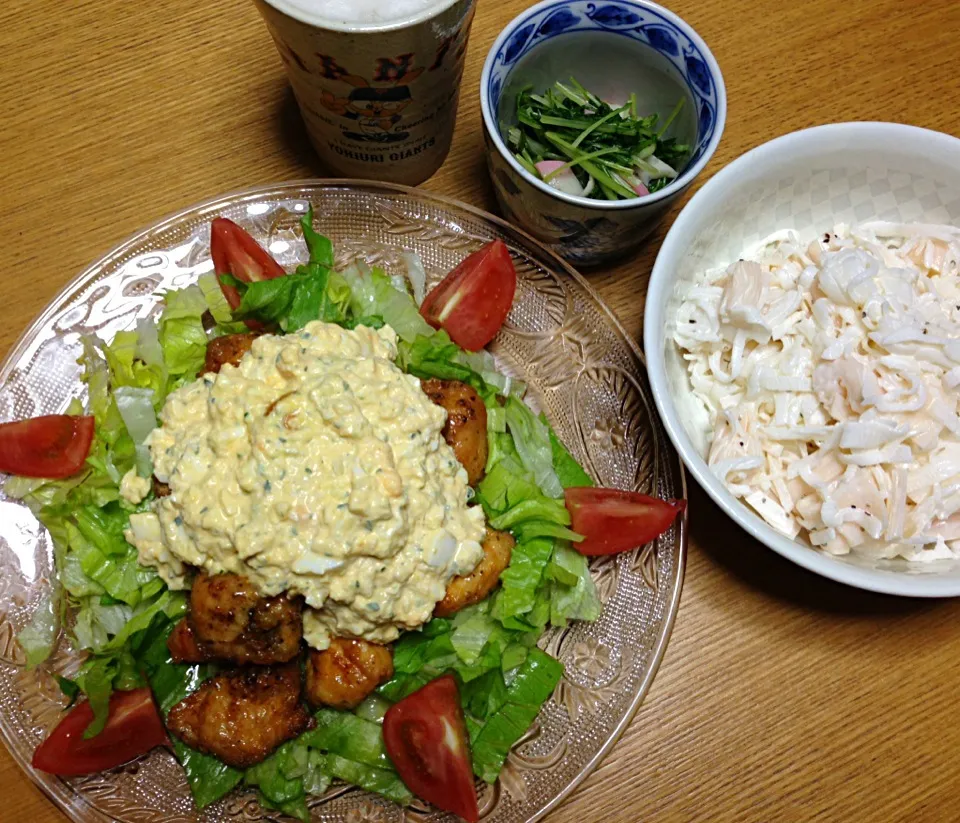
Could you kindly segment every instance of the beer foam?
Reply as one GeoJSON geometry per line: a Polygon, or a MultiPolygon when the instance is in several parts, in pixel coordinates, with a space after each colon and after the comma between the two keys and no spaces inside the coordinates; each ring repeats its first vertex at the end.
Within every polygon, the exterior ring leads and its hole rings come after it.
{"type": "Polygon", "coordinates": [[[296,17],[319,26],[328,24],[375,28],[383,25],[398,24],[422,18],[426,12],[433,10],[438,11],[451,5],[450,0],[267,0],[271,4],[285,11],[292,12],[296,17]]]}

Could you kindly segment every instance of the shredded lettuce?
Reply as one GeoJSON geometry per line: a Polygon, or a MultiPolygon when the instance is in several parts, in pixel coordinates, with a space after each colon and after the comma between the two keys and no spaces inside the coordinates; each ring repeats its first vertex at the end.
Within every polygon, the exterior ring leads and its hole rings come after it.
{"type": "Polygon", "coordinates": [[[401,804],[411,802],[412,795],[399,778],[387,756],[379,724],[350,713],[331,709],[320,709],[315,715],[315,728],[286,743],[267,759],[246,771],[243,778],[246,785],[258,787],[263,804],[307,823],[310,819],[306,801],[307,795],[323,793],[335,777],[378,793],[401,804]]]}
{"type": "Polygon", "coordinates": [[[245,324],[234,320],[232,311],[224,295],[219,282],[215,273],[211,271],[200,275],[197,284],[202,293],[211,316],[217,325],[217,331],[224,334],[229,333],[243,332],[248,330],[245,324]]]}
{"type": "MultiPolygon", "coordinates": [[[[135,466],[144,477],[152,471],[144,440],[156,424],[156,412],[171,389],[194,377],[205,357],[206,337],[200,317],[207,307],[200,290],[195,287],[167,294],[159,322],[139,321],[135,330],[120,332],[109,345],[93,336],[83,337],[81,361],[88,390],[88,412],[95,416],[95,437],[83,472],[66,480],[28,482],[15,478],[5,485],[6,494],[22,498],[47,528],[53,541],[58,578],[48,600],[44,601],[19,638],[30,666],[43,662],[53,650],[65,609],[72,606],[74,618],[71,630],[75,647],[90,653],[73,682],[89,699],[95,717],[85,735],[96,735],[105,724],[110,694],[115,688],[134,688],[142,679],[133,653],[143,637],[173,622],[186,608],[183,594],[169,592],[154,570],[139,565],[137,552],[122,536],[134,508],[120,498],[118,486],[123,475],[135,466]]],[[[81,411],[73,403],[70,412],[81,411]]]]}
{"type": "Polygon", "coordinates": [[[553,456],[548,427],[519,399],[512,397],[507,399],[505,406],[507,425],[513,438],[514,444],[524,466],[533,476],[544,495],[548,497],[562,497],[563,488],[556,474],[553,464],[553,456]]]}
{"type": "Polygon", "coordinates": [[[30,621],[18,635],[18,641],[25,654],[27,667],[32,668],[47,659],[53,651],[55,645],[60,622],[59,614],[57,610],[58,592],[54,590],[42,596],[33,613],[30,621]]]}
{"type": "Polygon", "coordinates": [[[501,694],[502,701],[493,712],[488,712],[486,721],[481,724],[476,722],[468,723],[471,734],[471,748],[474,770],[478,777],[489,783],[494,783],[511,748],[527,730],[539,712],[540,708],[553,692],[563,673],[562,664],[537,648],[532,648],[501,694]]]}
{"type": "Polygon", "coordinates": [[[324,709],[316,713],[316,726],[244,773],[173,740],[175,754],[184,767],[198,809],[217,801],[241,783],[257,787],[264,805],[305,821],[309,819],[307,796],[324,792],[334,779],[345,780],[403,804],[413,799],[387,758],[379,725],[388,706],[446,672],[456,673],[472,745],[474,772],[485,781],[494,781],[511,749],[556,687],[563,667],[535,646],[546,625],[565,625],[569,619],[595,619],[601,606],[585,559],[570,546],[577,539],[562,499],[564,487],[592,484],[541,415],[537,417],[521,399],[525,386],[500,373],[489,352],[467,353],[424,321],[405,283],[396,282],[380,269],[357,265],[336,273],[332,243],[314,230],[312,210],[300,220],[310,260],[288,276],[249,284],[224,276],[241,293],[241,306],[232,313],[215,274],[203,274],[198,285],[166,294],[158,321],[142,320],[108,344],[93,337],[84,338],[82,359],[91,412],[96,418],[96,438],[83,474],[62,481],[10,480],[5,491],[22,497],[48,528],[54,541],[60,586],[37,609],[33,621],[19,636],[31,666],[43,661],[54,647],[66,601],[76,610],[71,632],[76,646],[90,653],[74,680],[61,682],[71,698],[83,691],[95,712],[87,737],[102,730],[112,690],[140,686],[145,674],[164,713],[219,670],[216,665],[178,665],[171,662],[165,640],[187,606],[183,593],[169,592],[155,572],[139,565],[136,551],[122,537],[135,508],[119,497],[119,480],[134,466],[143,477],[152,473],[145,441],[169,392],[198,375],[205,358],[210,316],[216,323],[212,334],[242,331],[248,318],[289,333],[318,318],[346,326],[391,324],[400,338],[398,364],[415,377],[462,380],[475,388],[487,405],[489,452],[486,476],[475,491],[492,528],[509,530],[518,542],[495,594],[447,619],[434,619],[419,631],[405,633],[394,647],[395,676],[353,713],[324,709]]]}
{"type": "Polygon", "coordinates": [[[350,308],[353,318],[377,317],[394,329],[401,340],[410,343],[419,336],[432,335],[433,330],[422,317],[409,293],[397,287],[382,269],[369,267],[361,263],[357,263],[344,270],[341,274],[351,293],[350,308]]]}
{"type": "Polygon", "coordinates": [[[313,209],[311,204],[307,211],[300,219],[300,225],[308,251],[310,264],[315,264],[329,269],[333,267],[334,263],[333,245],[330,239],[316,232],[313,226],[313,209]]]}
{"type": "MultiPolygon", "coordinates": [[[[559,480],[564,489],[575,487],[590,487],[594,485],[593,480],[573,457],[551,428],[549,433],[554,469],[559,480]]],[[[542,415],[541,420],[546,423],[542,415]]]]}
{"type": "Polygon", "coordinates": [[[569,620],[595,621],[599,616],[601,605],[595,585],[590,575],[586,557],[576,552],[566,541],[559,541],[546,574],[553,583],[550,590],[550,621],[553,626],[565,626],[569,620]]]}
{"type": "Polygon", "coordinates": [[[228,275],[220,275],[223,281],[235,287],[241,294],[241,302],[233,317],[239,319],[253,318],[270,326],[276,326],[287,333],[299,330],[312,321],[341,322],[345,320],[350,292],[342,277],[319,263],[298,267],[295,273],[282,277],[249,283],[245,283],[228,275]]]}
{"type": "Polygon", "coordinates": [[[160,343],[166,368],[171,375],[192,380],[203,367],[208,339],[201,318],[208,308],[203,291],[195,284],[184,289],[166,293],[164,300],[165,306],[160,316],[158,330],[160,343]]]}
{"type": "Polygon", "coordinates": [[[137,473],[142,477],[149,477],[153,470],[151,457],[146,442],[147,437],[158,426],[154,405],[155,393],[153,389],[128,386],[122,386],[115,389],[114,396],[118,411],[133,441],[135,449],[137,473]]]}

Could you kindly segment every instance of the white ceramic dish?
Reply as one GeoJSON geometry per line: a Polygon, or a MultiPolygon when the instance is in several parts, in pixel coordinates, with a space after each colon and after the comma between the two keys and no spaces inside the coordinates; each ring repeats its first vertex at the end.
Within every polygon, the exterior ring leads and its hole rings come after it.
{"type": "Polygon", "coordinates": [[[694,400],[684,363],[673,340],[676,313],[683,291],[701,271],[731,264],[761,238],[778,229],[795,229],[806,241],[832,228],[837,222],[854,223],[871,219],[960,225],[960,140],[944,134],[899,124],[863,122],[826,125],[785,135],[749,151],[714,176],[687,204],[668,233],[653,268],[645,306],[644,341],[649,375],[655,401],[669,435],[690,472],[724,512],[759,541],[798,564],[829,578],[865,589],[892,594],[931,597],[960,595],[960,560],[921,564],[898,560],[872,560],[853,555],[835,557],[778,533],[729,493],[709,469],[704,458],[710,433],[705,414],[694,400]]]}

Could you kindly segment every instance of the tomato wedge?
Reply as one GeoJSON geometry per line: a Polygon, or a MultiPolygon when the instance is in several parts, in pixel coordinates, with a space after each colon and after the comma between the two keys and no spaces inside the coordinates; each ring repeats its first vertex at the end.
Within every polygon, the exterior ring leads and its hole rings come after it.
{"type": "Polygon", "coordinates": [[[565,490],[565,503],[571,517],[571,529],[586,537],[582,542],[572,544],[581,554],[592,556],[613,554],[643,546],[665,532],[686,507],[686,500],[662,500],[638,493],[606,488],[575,487],[565,490]]]}
{"type": "Polygon", "coordinates": [[[516,290],[516,272],[507,247],[498,238],[467,257],[436,286],[431,290],[422,303],[420,313],[433,328],[444,328],[452,340],[466,350],[476,351],[484,347],[492,340],[503,324],[511,308],[516,290]]]}
{"type": "Polygon", "coordinates": [[[111,694],[108,720],[105,728],[100,734],[88,740],[83,739],[83,733],[93,719],[93,712],[88,702],[81,703],[74,707],[35,751],[32,761],[33,767],[46,772],[63,776],[83,775],[111,769],[169,742],[164,726],[154,702],[149,688],[144,687],[130,691],[118,691],[111,694]]]}
{"type": "MultiPolygon", "coordinates": [[[[211,222],[211,254],[216,275],[229,274],[244,282],[253,282],[284,276],[285,272],[266,250],[262,248],[252,236],[237,224],[227,218],[219,217],[211,222]]],[[[228,303],[233,310],[240,306],[241,299],[240,294],[235,287],[221,283],[221,289],[228,303]]]]}
{"type": "Polygon", "coordinates": [[[386,712],[383,723],[383,736],[388,755],[405,784],[413,793],[441,809],[458,815],[469,823],[478,821],[479,813],[465,725],[456,680],[452,674],[445,674],[397,703],[386,712]]]}
{"type": "Polygon", "coordinates": [[[94,418],[89,416],[49,415],[30,419],[0,424],[0,472],[38,478],[61,479],[75,474],[83,467],[90,450],[94,434],[94,418]]]}

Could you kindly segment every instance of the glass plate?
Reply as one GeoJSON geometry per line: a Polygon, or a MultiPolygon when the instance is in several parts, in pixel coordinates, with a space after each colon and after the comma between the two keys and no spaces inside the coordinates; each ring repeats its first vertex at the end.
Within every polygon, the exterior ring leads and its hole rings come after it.
{"type": "MultiPolygon", "coordinates": [[[[20,339],[0,370],[0,421],[59,412],[83,392],[77,360],[80,334],[94,332],[108,339],[158,310],[160,291],[189,285],[210,268],[207,225],[213,216],[226,215],[245,227],[288,268],[305,257],[297,222],[311,202],[320,228],[332,238],[340,264],[359,257],[395,273],[404,273],[403,250],[419,253],[432,284],[469,253],[497,236],[509,246],[518,272],[517,297],[507,322],[490,348],[503,371],[527,381],[530,404],[544,411],[564,442],[599,484],[673,497],[685,496],[684,472],[654,413],[641,352],[586,282],[557,257],[499,219],[455,201],[398,186],[342,181],[310,181],[269,186],[222,197],[183,211],[134,236],[84,272],[56,298],[20,339]]],[[[605,606],[598,622],[547,632],[540,645],[565,663],[566,675],[530,730],[516,746],[495,786],[481,786],[480,804],[485,820],[501,823],[533,822],[555,806],[590,772],[623,732],[647,692],[665,648],[680,595],[686,544],[685,518],[654,544],[633,552],[593,561],[590,566],[605,606]]],[[[64,779],[36,772],[29,765],[34,748],[59,720],[65,701],[52,674],[74,674],[81,658],[63,637],[54,656],[44,666],[28,671],[15,637],[50,584],[53,568],[49,536],[25,507],[0,495],[0,735],[20,766],[75,822],[124,821],[128,823],[176,823],[280,820],[281,814],[262,809],[251,791],[239,790],[200,814],[195,811],[184,776],[169,751],[156,750],[137,761],[107,773],[64,779]]],[[[342,784],[310,802],[313,820],[353,823],[416,823],[454,819],[422,805],[404,809],[342,784]]]]}

